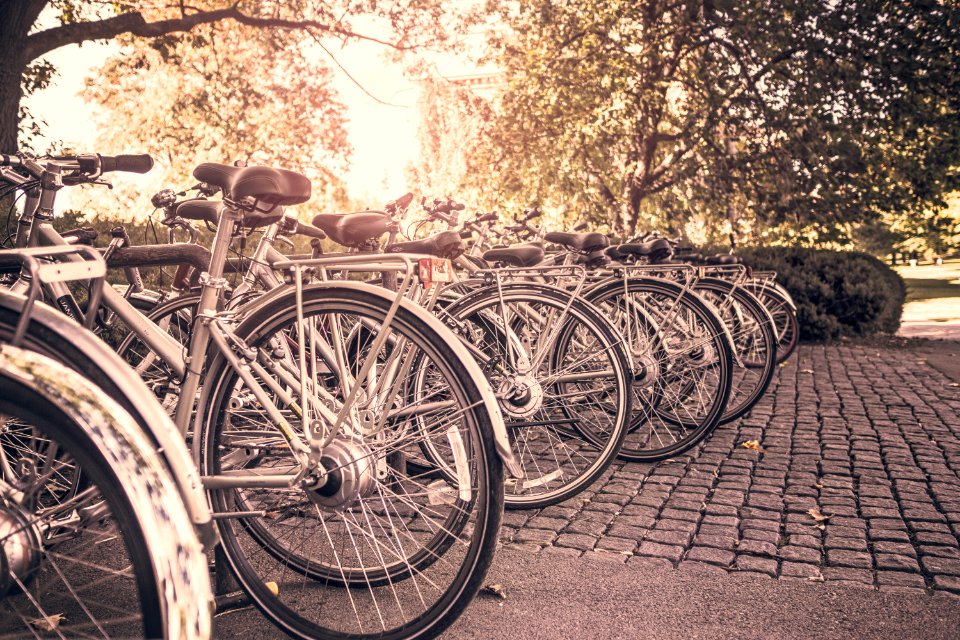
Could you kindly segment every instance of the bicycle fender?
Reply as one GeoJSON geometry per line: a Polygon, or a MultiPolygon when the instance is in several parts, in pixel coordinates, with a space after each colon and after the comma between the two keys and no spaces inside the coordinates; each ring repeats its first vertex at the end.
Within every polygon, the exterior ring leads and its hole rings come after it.
{"type": "MultiPolygon", "coordinates": [[[[30,326],[40,325],[48,331],[69,338],[71,346],[79,352],[79,357],[67,359],[64,353],[61,361],[102,387],[107,386],[111,394],[115,393],[121,397],[117,399],[151,438],[157,450],[166,462],[203,544],[210,549],[216,545],[217,537],[197,468],[187,451],[183,437],[150,391],[132,368],[94,334],[63,314],[45,304],[37,302],[32,308],[30,326]]],[[[26,301],[24,297],[0,290],[0,307],[18,313],[26,301]]]]}
{"type": "MultiPolygon", "coordinates": [[[[522,467],[516,459],[510,446],[507,429],[491,386],[475,360],[461,343],[439,319],[422,307],[407,299],[402,299],[400,303],[401,307],[428,325],[431,329],[444,338],[446,344],[462,362],[472,380],[479,387],[483,400],[483,404],[490,416],[497,453],[509,473],[518,479],[523,477],[522,467]]],[[[377,296],[392,304],[396,299],[395,294],[378,287],[364,283],[351,281],[331,281],[308,284],[304,286],[303,291],[351,289],[377,296]]],[[[272,290],[245,306],[243,310],[244,317],[249,317],[262,307],[273,303],[278,299],[292,294],[294,290],[293,285],[286,285],[272,290]]],[[[202,397],[200,406],[204,406],[205,398],[202,397]]]]}
{"type": "MultiPolygon", "coordinates": [[[[166,496],[143,492],[130,494],[137,512],[147,517],[174,522],[157,512],[157,504],[175,503],[177,491],[167,489],[171,474],[162,454],[136,420],[102,389],[62,363],[36,352],[0,344],[0,366],[5,376],[33,389],[46,398],[87,434],[91,442],[105,455],[109,465],[113,454],[113,464],[133,465],[154,476],[161,490],[171,492],[166,496]]],[[[214,605],[207,563],[181,564],[180,550],[189,549],[192,556],[203,558],[202,543],[187,530],[175,533],[176,539],[164,541],[168,551],[163,557],[152,558],[154,563],[172,565],[164,574],[175,579],[158,586],[162,596],[177,601],[183,613],[171,622],[181,624],[180,629],[168,629],[169,637],[188,638],[206,638],[211,636],[214,605]]],[[[121,476],[123,467],[115,467],[121,476]]],[[[180,439],[180,449],[186,450],[180,439]]]]}

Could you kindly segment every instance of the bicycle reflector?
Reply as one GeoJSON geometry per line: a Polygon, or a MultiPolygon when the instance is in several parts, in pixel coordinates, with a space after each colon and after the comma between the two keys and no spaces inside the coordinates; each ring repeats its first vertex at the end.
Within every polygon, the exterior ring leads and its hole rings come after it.
{"type": "Polygon", "coordinates": [[[451,282],[453,270],[451,260],[443,258],[423,258],[419,260],[419,278],[423,284],[428,285],[435,283],[442,283],[451,282]]]}

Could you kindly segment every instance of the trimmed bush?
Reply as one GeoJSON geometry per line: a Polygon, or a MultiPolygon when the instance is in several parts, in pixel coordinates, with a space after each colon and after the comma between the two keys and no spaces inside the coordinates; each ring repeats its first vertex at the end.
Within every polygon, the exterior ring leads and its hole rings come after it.
{"type": "Polygon", "coordinates": [[[873,256],[859,252],[846,252],[804,248],[765,247],[745,249],[739,252],[753,269],[777,271],[777,279],[791,294],[797,304],[801,340],[824,340],[847,336],[866,336],[880,332],[894,333],[898,330],[906,293],[905,285],[901,277],[887,265],[873,256]]]}

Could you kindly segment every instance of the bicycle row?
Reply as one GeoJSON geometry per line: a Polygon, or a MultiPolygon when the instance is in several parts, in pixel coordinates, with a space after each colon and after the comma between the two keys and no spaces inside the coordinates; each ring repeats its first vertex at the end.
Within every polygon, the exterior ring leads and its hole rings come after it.
{"type": "MultiPolygon", "coordinates": [[[[153,164],[147,156],[37,158],[22,155],[0,157],[0,178],[25,196],[11,252],[5,252],[6,286],[0,292],[0,356],[41,358],[69,389],[93,388],[108,422],[141,433],[135,455],[157,468],[167,492],[157,507],[137,504],[101,514],[115,485],[126,482],[115,466],[82,453],[103,429],[74,419],[79,449],[62,446],[63,432],[34,436],[58,410],[55,395],[39,393],[24,414],[16,401],[3,402],[0,465],[6,534],[0,534],[5,563],[30,547],[10,589],[0,589],[3,609],[33,614],[3,615],[4,634],[56,618],[55,630],[125,628],[136,617],[148,636],[201,637],[210,631],[209,592],[178,611],[179,596],[154,605],[147,571],[118,570],[95,552],[101,528],[126,534],[140,510],[176,512],[177,534],[167,534],[194,554],[132,545],[155,564],[181,562],[199,593],[210,590],[204,551],[219,547],[219,560],[268,619],[294,637],[433,637],[454,621],[476,594],[493,557],[503,508],[537,508],[569,499],[587,487],[617,458],[656,461],[691,449],[721,423],[743,416],[761,396],[796,332],[791,303],[771,274],[753,274],[740,264],[676,264],[673,245],[661,238],[612,246],[602,233],[549,233],[533,226],[534,210],[504,229],[494,213],[459,221],[463,206],[448,200],[425,203],[420,220],[447,228],[423,239],[400,240],[401,223],[414,200],[410,194],[375,211],[318,215],[307,225],[286,209],[310,199],[310,181],[288,170],[207,163],[196,168],[196,198],[166,190],[152,198],[171,233],[168,245],[132,246],[120,227],[100,252],[89,230],[57,230],[54,199],[60,188],[97,182],[110,170],[146,171],[153,164]],[[141,604],[94,611],[87,594],[118,573],[134,580],[141,604]],[[177,268],[167,291],[145,289],[139,270],[164,265],[177,268]],[[276,244],[299,236],[311,240],[311,254],[284,256],[276,244]],[[533,235],[533,241],[491,248],[489,241],[509,233],[533,235]],[[127,285],[103,285],[107,267],[123,270],[127,285]],[[71,577],[56,559],[92,554],[76,563],[71,577]],[[122,335],[114,354],[93,336],[122,335]],[[208,250],[195,241],[205,227],[213,236],[208,250]],[[57,575],[71,588],[50,588],[49,575],[57,575]],[[191,242],[172,242],[177,229],[190,232],[191,242]],[[229,257],[258,234],[253,250],[229,257]],[[69,518],[70,535],[55,535],[69,518]],[[343,252],[323,253],[332,240],[343,252]]],[[[125,453],[134,447],[125,440],[108,447],[125,453]]]]}

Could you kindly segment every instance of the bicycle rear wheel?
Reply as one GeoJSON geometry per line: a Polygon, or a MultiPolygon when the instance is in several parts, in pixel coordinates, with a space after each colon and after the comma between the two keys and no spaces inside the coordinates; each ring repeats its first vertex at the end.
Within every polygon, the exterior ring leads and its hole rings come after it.
{"type": "Polygon", "coordinates": [[[625,337],[633,361],[634,381],[633,415],[631,425],[620,452],[620,458],[635,461],[656,461],[674,456],[693,447],[718,425],[730,395],[732,382],[732,353],[722,322],[714,310],[697,295],[670,281],[636,277],[624,282],[618,279],[602,283],[586,294],[587,299],[601,309],[625,337]]]}
{"type": "Polygon", "coordinates": [[[132,418],[113,401],[82,377],[40,354],[1,345],[0,354],[0,558],[0,637],[57,634],[64,636],[202,638],[211,634],[212,597],[205,555],[166,468],[132,418]]]}
{"type": "Polygon", "coordinates": [[[724,424],[742,417],[762,398],[774,375],[777,359],[777,338],[773,325],[773,319],[757,298],[745,289],[717,278],[702,278],[694,286],[695,291],[713,306],[729,330],[737,356],[743,366],[733,366],[731,395],[720,421],[724,424]]]}
{"type": "MultiPolygon", "coordinates": [[[[511,283],[498,287],[485,287],[458,300],[439,313],[474,354],[496,392],[510,432],[512,448],[524,469],[524,478],[508,480],[505,501],[508,508],[539,508],[569,499],[592,484],[614,460],[627,433],[631,412],[630,365],[620,337],[593,306],[553,287],[531,283],[511,283]]],[[[442,446],[435,455],[449,460],[449,453],[442,446]]]]}
{"type": "MultiPolygon", "coordinates": [[[[380,293],[345,286],[305,290],[301,321],[292,292],[252,312],[235,332],[268,369],[293,371],[298,381],[305,375],[317,399],[337,413],[355,388],[356,409],[318,454],[331,475],[321,491],[299,484],[283,489],[234,489],[210,491],[226,555],[237,578],[263,613],[288,634],[304,638],[414,638],[435,636],[456,619],[481,586],[495,548],[503,502],[503,467],[494,449],[491,423],[478,386],[447,344],[454,337],[439,333],[403,303],[388,327],[384,328],[390,301],[380,293]],[[445,438],[457,452],[455,481],[436,469],[407,463],[419,454],[423,438],[445,438]],[[414,361],[439,373],[441,383],[430,398],[413,399],[409,394],[414,361]],[[263,587],[266,580],[279,583],[279,598],[263,587]],[[366,338],[362,327],[383,338],[379,344],[366,338]]],[[[211,365],[208,377],[210,408],[202,440],[204,474],[278,474],[297,467],[278,429],[233,370],[221,360],[211,365]]],[[[302,424],[294,406],[275,399],[291,425],[302,424]]],[[[290,389],[299,407],[304,405],[299,383],[290,389]]]]}

